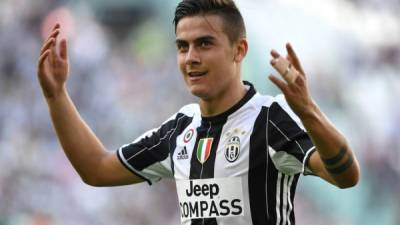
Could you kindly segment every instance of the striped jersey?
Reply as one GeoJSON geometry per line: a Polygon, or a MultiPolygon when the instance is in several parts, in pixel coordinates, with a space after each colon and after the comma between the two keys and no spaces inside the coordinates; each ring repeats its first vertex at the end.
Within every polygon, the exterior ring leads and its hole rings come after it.
{"type": "Polygon", "coordinates": [[[182,225],[295,225],[294,204],[295,190],[300,174],[307,174],[312,172],[307,168],[307,160],[315,148],[299,119],[291,110],[281,94],[275,97],[258,94],[251,83],[244,82],[248,90],[244,97],[230,109],[220,115],[209,117],[202,117],[198,103],[186,105],[158,128],[148,131],[131,143],[118,148],[117,155],[123,165],[135,174],[151,184],[165,177],[174,178],[176,182],[182,225]]]}

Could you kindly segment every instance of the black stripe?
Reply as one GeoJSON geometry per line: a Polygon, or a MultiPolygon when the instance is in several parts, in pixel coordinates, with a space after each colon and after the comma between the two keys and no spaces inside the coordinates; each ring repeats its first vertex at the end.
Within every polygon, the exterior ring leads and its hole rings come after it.
{"type": "Polygon", "coordinates": [[[284,201],[283,194],[284,196],[283,190],[284,192],[284,186],[286,185],[284,181],[285,181],[285,177],[288,176],[282,173],[280,174],[282,174],[280,182],[280,206],[279,210],[280,216],[280,223],[278,224],[282,225],[286,225],[287,224],[283,224],[283,217],[285,216],[284,214],[286,211],[287,210],[283,208],[284,204],[284,203],[283,199],[284,201]]]}
{"type": "Polygon", "coordinates": [[[268,194],[267,192],[268,198],[267,197],[268,203],[268,224],[272,224],[275,225],[277,220],[276,209],[276,197],[277,189],[276,191],[278,175],[279,171],[276,169],[270,156],[268,154],[268,161],[267,166],[268,164],[267,171],[267,182],[268,188],[267,186],[268,194]]]}
{"type": "Polygon", "coordinates": [[[266,124],[268,116],[268,110],[266,107],[262,107],[261,111],[256,119],[255,123],[250,139],[249,165],[248,180],[249,193],[250,205],[251,216],[253,225],[266,225],[268,220],[267,216],[266,183],[267,161],[266,124]]]}
{"type": "Polygon", "coordinates": [[[291,199],[290,199],[292,206],[292,210],[289,216],[289,218],[291,225],[295,225],[295,221],[294,202],[295,194],[297,185],[300,175],[298,174],[296,175],[294,175],[294,176],[291,187],[290,188],[290,195],[291,199]]]}
{"type": "Polygon", "coordinates": [[[294,156],[301,162],[303,161],[305,155],[305,151],[309,150],[313,145],[310,137],[298,125],[289,115],[277,102],[271,104],[269,112],[268,137],[269,144],[274,150],[279,151],[284,151],[294,156]],[[289,137],[290,141],[286,139],[289,137]],[[297,145],[299,144],[301,148],[297,145]]]}
{"type": "MultiPolygon", "coordinates": [[[[169,143],[169,147],[171,164],[171,169],[173,173],[174,174],[175,174],[173,156],[176,149],[176,138],[180,135],[181,135],[184,130],[192,123],[193,117],[190,117],[184,116],[179,122],[177,125],[176,131],[171,135],[169,143]]],[[[187,152],[186,148],[184,148],[185,154],[187,154],[187,152]]]]}
{"type": "Polygon", "coordinates": [[[116,153],[118,158],[124,167],[126,168],[134,174],[139,177],[145,181],[150,185],[152,185],[152,182],[150,180],[143,176],[138,173],[127,166],[123,161],[120,156],[120,155],[118,151],[116,153]]]}
{"type": "MultiPolygon", "coordinates": [[[[169,140],[173,134],[176,139],[176,132],[178,128],[183,129],[177,125],[179,125],[180,121],[185,115],[181,113],[178,113],[175,118],[170,120],[163,124],[160,128],[149,135],[136,142],[130,144],[122,148],[121,151],[122,155],[129,165],[125,165],[124,161],[120,157],[118,153],[118,157],[122,164],[133,173],[146,181],[151,184],[150,180],[139,174],[130,168],[128,167],[130,166],[136,170],[141,171],[154,163],[163,161],[170,155],[169,140]],[[132,158],[136,154],[136,156],[132,158]]],[[[175,147],[171,149],[174,151],[175,147]]]]}
{"type": "MultiPolygon", "coordinates": [[[[199,127],[197,129],[197,135],[195,147],[194,147],[191,159],[190,179],[199,179],[214,178],[214,173],[215,161],[217,149],[221,134],[223,125],[226,121],[222,123],[214,124],[210,122],[204,123],[199,127]],[[209,158],[202,164],[201,164],[197,158],[197,147],[200,139],[210,137],[214,138],[213,141],[209,158]]],[[[204,219],[192,219],[191,225],[217,225],[217,221],[216,218],[208,218],[204,219]]]]}
{"type": "Polygon", "coordinates": [[[157,162],[165,160],[169,155],[168,141],[171,134],[173,133],[178,121],[185,114],[178,114],[175,119],[169,121],[163,124],[159,129],[155,131],[150,135],[143,138],[137,142],[128,145],[122,148],[122,152],[124,157],[132,167],[139,171],[141,171],[145,168],[157,162]],[[135,155],[135,157],[131,157],[135,155]],[[151,151],[148,150],[151,149],[151,151]]]}

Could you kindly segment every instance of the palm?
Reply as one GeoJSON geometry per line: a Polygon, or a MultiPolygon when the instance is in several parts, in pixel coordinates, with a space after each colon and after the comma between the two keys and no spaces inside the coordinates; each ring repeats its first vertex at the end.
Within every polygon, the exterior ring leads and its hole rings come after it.
{"type": "MultiPolygon", "coordinates": [[[[56,85],[62,84],[63,82],[64,84],[67,79],[68,75],[68,64],[67,60],[57,59],[61,61],[57,62],[50,62],[53,60],[47,60],[44,62],[43,73],[43,79],[47,79],[56,85]]],[[[40,73],[39,76],[40,78],[40,73]]]]}
{"type": "Polygon", "coordinates": [[[65,84],[68,77],[69,64],[68,61],[66,41],[62,40],[59,45],[59,51],[56,50],[57,37],[59,33],[59,25],[56,25],[53,30],[51,34],[44,44],[41,51],[38,64],[38,78],[40,83],[43,90],[44,95],[48,98],[53,97],[59,93],[60,93],[65,84]]]}

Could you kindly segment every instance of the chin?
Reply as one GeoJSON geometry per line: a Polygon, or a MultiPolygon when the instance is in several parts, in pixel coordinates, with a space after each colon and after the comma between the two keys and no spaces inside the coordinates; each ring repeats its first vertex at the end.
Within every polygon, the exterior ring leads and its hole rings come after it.
{"type": "Polygon", "coordinates": [[[209,92],[207,88],[201,87],[200,87],[193,86],[189,87],[189,89],[192,95],[202,99],[207,99],[209,96],[209,92]]]}

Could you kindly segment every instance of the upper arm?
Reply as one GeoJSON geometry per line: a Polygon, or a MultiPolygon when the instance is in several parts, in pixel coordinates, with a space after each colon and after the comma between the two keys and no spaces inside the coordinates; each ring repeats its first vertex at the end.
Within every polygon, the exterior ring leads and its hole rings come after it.
{"type": "Polygon", "coordinates": [[[112,186],[125,185],[139,183],[145,180],[133,173],[123,166],[123,165],[114,152],[106,152],[102,157],[96,170],[95,176],[92,176],[90,180],[85,180],[86,183],[93,186],[112,186]]]}
{"type": "Polygon", "coordinates": [[[336,185],[335,181],[332,178],[325,168],[318,151],[314,151],[310,157],[309,158],[307,166],[311,171],[313,174],[317,176],[334,185],[336,185]]]}
{"type": "Polygon", "coordinates": [[[348,156],[343,158],[340,162],[335,164],[334,168],[329,171],[328,170],[323,160],[321,159],[320,155],[317,150],[314,154],[312,154],[308,163],[308,166],[314,174],[318,176],[332,184],[340,188],[348,188],[353,186],[357,184],[359,179],[359,169],[358,162],[354,159],[351,151],[347,154],[348,156]]]}

